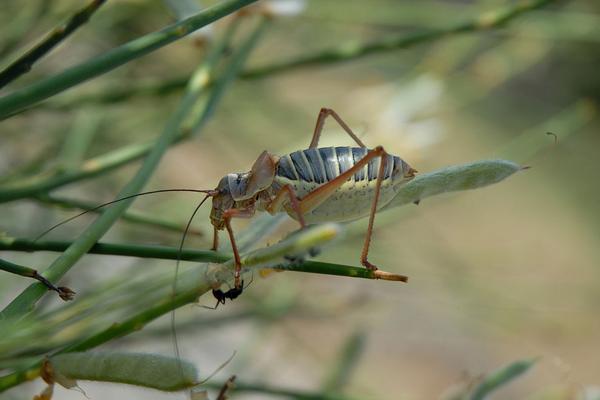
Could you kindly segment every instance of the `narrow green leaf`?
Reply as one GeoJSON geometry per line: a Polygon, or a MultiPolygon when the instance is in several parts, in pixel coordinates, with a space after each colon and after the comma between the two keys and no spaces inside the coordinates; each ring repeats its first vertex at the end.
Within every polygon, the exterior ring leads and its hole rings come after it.
{"type": "MultiPolygon", "coordinates": [[[[178,134],[182,124],[189,113],[193,108],[204,87],[198,84],[199,77],[204,71],[202,63],[192,76],[186,92],[177,109],[168,120],[163,131],[137,173],[118,195],[117,198],[127,197],[140,192],[158,165],[160,160],[178,134]]],[[[108,230],[134,200],[130,199],[116,204],[105,211],[92,225],[88,227],[70,247],[45,270],[43,275],[51,282],[57,282],[108,230]]],[[[18,318],[31,311],[37,302],[45,292],[45,288],[39,284],[33,284],[26,289],[11,302],[0,314],[0,319],[18,318]]]]}
{"type": "Polygon", "coordinates": [[[200,13],[173,24],[161,30],[146,35],[131,41],[104,54],[82,63],[63,72],[16,91],[0,99],[0,120],[20,112],[33,105],[80,83],[105,73],[126,63],[149,53],[183,37],[198,29],[211,23],[257,0],[224,0],[200,13]]]}
{"type": "Polygon", "coordinates": [[[507,384],[514,379],[524,374],[538,359],[531,359],[529,360],[522,360],[514,362],[486,376],[483,381],[475,388],[469,400],[483,400],[491,393],[497,389],[507,384]]]}

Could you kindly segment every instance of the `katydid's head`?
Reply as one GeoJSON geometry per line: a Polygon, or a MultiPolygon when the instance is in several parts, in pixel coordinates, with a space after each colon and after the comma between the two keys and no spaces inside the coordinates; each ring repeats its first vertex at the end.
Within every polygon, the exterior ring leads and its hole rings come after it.
{"type": "Polygon", "coordinates": [[[233,208],[237,208],[241,205],[251,205],[255,200],[259,194],[271,186],[274,179],[278,158],[264,151],[258,158],[253,165],[250,171],[241,173],[231,173],[222,178],[214,192],[213,199],[213,205],[211,213],[211,223],[218,229],[224,228],[223,211],[233,208]]]}

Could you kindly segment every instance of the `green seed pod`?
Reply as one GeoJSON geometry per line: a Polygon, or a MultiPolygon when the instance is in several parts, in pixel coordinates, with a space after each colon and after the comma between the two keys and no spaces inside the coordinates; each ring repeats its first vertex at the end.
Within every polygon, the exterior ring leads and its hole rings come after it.
{"type": "Polygon", "coordinates": [[[51,357],[49,361],[51,365],[55,381],[62,385],[62,378],[69,380],[86,380],[124,383],[166,391],[175,391],[195,386],[198,382],[196,369],[193,364],[173,357],[169,357],[152,354],[129,353],[87,352],[63,354],[51,357]]]}
{"type": "Polygon", "coordinates": [[[400,188],[396,196],[385,208],[394,207],[412,203],[418,202],[425,198],[447,192],[475,189],[500,182],[511,175],[523,169],[524,168],[513,162],[505,160],[483,160],[471,163],[449,167],[428,173],[418,175],[400,188]]]}

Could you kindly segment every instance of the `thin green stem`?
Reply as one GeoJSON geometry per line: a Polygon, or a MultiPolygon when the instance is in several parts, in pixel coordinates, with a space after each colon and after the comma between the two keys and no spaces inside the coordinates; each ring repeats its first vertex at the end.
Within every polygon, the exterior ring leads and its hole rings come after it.
{"type": "MultiPolygon", "coordinates": [[[[312,392],[294,389],[283,388],[261,383],[248,383],[236,381],[234,388],[231,393],[242,392],[251,392],[258,393],[262,395],[269,395],[280,396],[298,400],[352,400],[356,398],[342,395],[312,392]]],[[[223,383],[215,382],[208,382],[204,384],[211,389],[220,389],[223,385],[223,383]]]]}
{"type": "Polygon", "coordinates": [[[73,123],[66,135],[58,156],[58,164],[55,170],[64,171],[76,170],[85,160],[85,156],[93,142],[95,137],[99,132],[105,115],[102,113],[98,113],[96,109],[88,108],[81,108],[74,114],[73,123]]]}
{"type": "Polygon", "coordinates": [[[81,26],[86,23],[89,19],[106,0],[92,0],[88,5],[79,10],[71,16],[67,22],[60,25],[52,30],[48,35],[32,48],[0,72],[0,89],[20,76],[30,71],[34,63],[43,57],[72,33],[81,26]]]}
{"type": "MultiPolygon", "coordinates": [[[[0,188],[0,203],[39,195],[68,184],[103,174],[142,158],[151,150],[155,143],[156,142],[138,143],[129,145],[88,160],[77,169],[53,174],[51,173],[20,180],[16,184],[6,185],[0,188]]],[[[241,68],[250,50],[266,26],[267,21],[263,20],[250,38],[239,51],[230,57],[230,61],[223,69],[216,80],[201,112],[194,110],[190,121],[180,128],[173,144],[190,137],[191,133],[196,133],[207,122],[218,102],[241,68]]],[[[207,88],[217,64],[216,55],[221,55],[222,51],[230,41],[238,22],[234,20],[222,40],[216,45],[216,49],[207,58],[205,67],[198,80],[199,90],[207,88]]]]}
{"type": "Polygon", "coordinates": [[[41,1],[34,7],[24,7],[20,4],[16,4],[9,10],[2,10],[6,12],[14,11],[8,24],[3,26],[3,42],[0,51],[0,59],[5,59],[18,46],[23,38],[34,26],[39,25],[43,17],[47,16],[53,5],[53,0],[41,1]],[[15,12],[18,8],[22,12],[15,12]]]}
{"type": "Polygon", "coordinates": [[[0,99],[0,120],[20,112],[43,100],[59,93],[89,79],[99,76],[128,62],[145,55],[183,37],[196,30],[240,9],[257,0],[225,0],[199,13],[160,30],[141,37],[129,42],[91,60],[84,62],[61,73],[47,78],[15,92],[0,99]]]}
{"type": "MultiPolygon", "coordinates": [[[[107,328],[76,344],[63,349],[60,353],[86,350],[141,329],[144,325],[158,317],[188,303],[195,302],[197,298],[215,285],[219,285],[231,278],[231,259],[220,266],[211,264],[200,272],[197,268],[179,276],[176,293],[164,297],[143,311],[121,322],[112,324],[107,328]]],[[[275,245],[250,252],[242,257],[242,264],[247,267],[262,267],[276,265],[285,261],[286,253],[297,257],[310,251],[316,246],[321,245],[334,239],[339,233],[339,227],[334,224],[322,224],[324,225],[310,227],[294,233],[275,245]]],[[[0,378],[0,391],[5,390],[26,380],[35,378],[39,371],[40,363],[36,363],[28,368],[0,378]]],[[[0,241],[13,249],[26,245],[39,246],[44,244],[4,239],[0,241]]],[[[352,270],[357,268],[331,264],[330,269],[335,270],[352,270]]],[[[172,248],[164,252],[173,259],[177,257],[178,249],[172,248]]],[[[149,246],[139,253],[146,256],[153,251],[153,246],[149,246]]],[[[370,278],[377,278],[377,271],[369,271],[361,267],[360,270],[371,274],[370,278]]],[[[132,253],[140,246],[121,246],[121,249],[128,247],[127,252],[132,253]]],[[[303,270],[294,264],[284,267],[289,270],[303,270]]],[[[181,258],[189,256],[189,251],[184,251],[181,258]]],[[[347,272],[347,276],[360,276],[356,273],[347,272]]],[[[202,252],[208,253],[219,254],[211,252],[202,252]]]]}
{"type": "MultiPolygon", "coordinates": [[[[116,198],[120,198],[133,195],[141,190],[156,168],[162,156],[176,137],[185,119],[192,110],[202,91],[201,81],[204,69],[202,64],[192,76],[185,94],[179,106],[169,119],[162,133],[137,173],[116,198]]],[[[53,262],[43,274],[51,282],[57,282],[106,232],[112,226],[133,200],[126,200],[109,208],[69,246],[62,255],[53,262]]],[[[0,318],[18,318],[31,311],[37,302],[45,292],[43,286],[35,284],[29,287],[12,301],[0,314],[0,318]]]]}
{"type": "MultiPolygon", "coordinates": [[[[87,252],[91,254],[114,255],[144,258],[176,260],[178,256],[178,248],[166,246],[104,243],[96,243],[87,252]]],[[[288,271],[312,273],[370,279],[380,279],[376,272],[360,267],[315,261],[306,261],[298,260],[297,263],[286,265],[281,264],[269,266],[273,268],[288,271]]],[[[71,241],[43,241],[33,242],[32,240],[19,238],[15,239],[9,238],[0,238],[0,250],[30,252],[42,251],[61,252],[69,248],[74,243],[71,241]]],[[[232,260],[231,254],[206,250],[183,249],[180,257],[182,261],[205,262],[222,264],[232,260]]],[[[249,264],[243,260],[244,265],[249,264]]]]}
{"type": "Polygon", "coordinates": [[[365,331],[359,330],[353,333],[346,341],[328,377],[325,381],[322,390],[325,393],[332,394],[341,393],[350,380],[352,374],[360,359],[365,347],[366,341],[365,331]]]}
{"type": "MultiPolygon", "coordinates": [[[[194,286],[185,285],[185,289],[181,290],[174,296],[170,294],[148,308],[121,322],[111,324],[109,327],[76,344],[64,349],[56,354],[60,354],[69,352],[84,351],[90,349],[112,340],[140,330],[148,323],[161,316],[166,314],[175,309],[184,305],[195,302],[199,297],[210,289],[210,286],[206,280],[200,279],[191,279],[187,278],[187,282],[195,282],[194,286]]],[[[5,376],[0,377],[0,393],[25,381],[35,379],[39,374],[41,362],[37,362],[28,367],[5,376]]],[[[186,278],[185,274],[182,278],[186,278]]]]}
{"type": "Polygon", "coordinates": [[[27,267],[9,262],[5,260],[0,259],[0,270],[1,270],[21,276],[30,278],[35,279],[42,283],[49,290],[56,291],[63,300],[71,300],[75,292],[68,288],[64,287],[57,287],[50,282],[45,278],[39,274],[37,270],[27,267]]]}
{"type": "Polygon", "coordinates": [[[420,32],[407,36],[389,37],[373,43],[348,42],[335,48],[329,49],[315,54],[297,58],[297,59],[254,69],[241,75],[241,77],[249,79],[272,75],[272,74],[308,66],[330,64],[359,58],[370,55],[406,48],[426,42],[441,39],[452,35],[492,29],[500,27],[524,13],[543,7],[557,0],[532,0],[519,2],[513,6],[483,14],[471,20],[443,29],[437,29],[420,32]]]}
{"type": "Polygon", "coordinates": [[[529,370],[537,361],[537,359],[533,359],[519,360],[501,368],[498,370],[491,373],[484,377],[480,383],[476,386],[471,394],[468,398],[470,400],[484,400],[488,398],[489,394],[513,380],[521,376],[529,370]]]}
{"type": "MultiPolygon", "coordinates": [[[[239,75],[240,79],[250,80],[263,78],[305,67],[319,66],[349,61],[371,55],[404,49],[426,42],[442,39],[457,34],[468,33],[498,28],[523,14],[543,7],[558,0],[533,0],[518,2],[514,6],[481,15],[472,20],[442,29],[430,30],[402,36],[384,38],[371,43],[347,42],[333,48],[319,51],[313,54],[305,55],[297,58],[246,70],[239,75]]],[[[157,83],[146,83],[132,87],[114,87],[99,93],[69,99],[48,105],[52,107],[67,108],[81,104],[99,104],[125,101],[137,96],[161,96],[181,89],[185,84],[185,77],[178,77],[170,80],[162,80],[157,83]]]]}

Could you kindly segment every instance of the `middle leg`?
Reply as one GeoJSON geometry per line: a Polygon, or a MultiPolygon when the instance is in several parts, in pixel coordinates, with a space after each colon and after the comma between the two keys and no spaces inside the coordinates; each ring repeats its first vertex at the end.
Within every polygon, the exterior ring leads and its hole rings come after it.
{"type": "Polygon", "coordinates": [[[281,187],[271,202],[267,205],[266,209],[270,214],[274,214],[281,210],[286,194],[289,199],[292,208],[296,214],[299,222],[302,228],[306,226],[303,215],[300,209],[300,204],[294,190],[291,185],[287,184],[281,187]]]}

